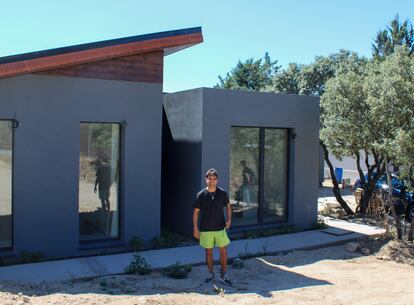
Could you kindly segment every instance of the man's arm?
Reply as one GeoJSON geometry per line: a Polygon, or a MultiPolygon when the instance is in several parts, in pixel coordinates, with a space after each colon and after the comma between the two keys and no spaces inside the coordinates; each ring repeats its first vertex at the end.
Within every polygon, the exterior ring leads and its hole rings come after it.
{"type": "Polygon", "coordinates": [[[231,224],[232,211],[230,203],[228,203],[226,209],[227,216],[226,220],[227,219],[225,227],[226,229],[230,228],[231,224]]]}
{"type": "Polygon", "coordinates": [[[196,239],[199,239],[200,237],[200,233],[198,227],[198,218],[200,209],[196,208],[194,208],[193,217],[193,225],[194,231],[193,229],[193,234],[196,239]]]}

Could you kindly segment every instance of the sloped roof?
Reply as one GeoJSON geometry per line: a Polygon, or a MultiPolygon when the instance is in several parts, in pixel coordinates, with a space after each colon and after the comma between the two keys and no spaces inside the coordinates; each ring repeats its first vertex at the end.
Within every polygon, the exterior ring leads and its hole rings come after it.
{"type": "Polygon", "coordinates": [[[0,57],[0,78],[5,78],[69,66],[98,61],[131,55],[156,51],[163,51],[165,56],[196,44],[203,42],[201,27],[191,28],[140,35],[103,41],[70,46],[4,57],[0,57]]]}

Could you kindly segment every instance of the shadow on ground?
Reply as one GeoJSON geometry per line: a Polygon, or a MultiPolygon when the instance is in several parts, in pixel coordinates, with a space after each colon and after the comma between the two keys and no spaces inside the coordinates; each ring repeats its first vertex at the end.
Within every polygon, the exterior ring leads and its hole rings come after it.
{"type": "MultiPolygon", "coordinates": [[[[213,288],[213,284],[204,284],[204,279],[207,275],[206,266],[195,266],[187,279],[177,280],[164,277],[157,272],[144,276],[122,275],[102,277],[97,278],[50,283],[32,284],[20,284],[13,282],[0,282],[0,291],[15,294],[21,293],[26,296],[46,296],[54,294],[61,294],[76,295],[83,294],[145,296],[187,293],[194,293],[206,295],[214,295],[219,293],[213,288]]],[[[215,285],[225,290],[224,294],[255,294],[267,298],[272,297],[272,292],[315,286],[331,285],[331,283],[323,279],[313,278],[289,269],[288,264],[283,265],[283,256],[272,256],[250,259],[245,261],[245,267],[241,269],[236,269],[229,267],[228,275],[233,281],[233,287],[226,286],[216,281],[215,285]]],[[[217,274],[220,266],[215,266],[217,274]]],[[[312,251],[303,251],[303,253],[312,251]]]]}

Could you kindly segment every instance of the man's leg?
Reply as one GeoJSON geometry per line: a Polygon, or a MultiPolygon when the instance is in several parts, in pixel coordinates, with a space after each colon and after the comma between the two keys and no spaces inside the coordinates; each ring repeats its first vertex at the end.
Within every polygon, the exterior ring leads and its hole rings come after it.
{"type": "Polygon", "coordinates": [[[221,271],[221,275],[222,277],[226,274],[227,268],[227,248],[225,247],[221,247],[223,248],[219,248],[220,256],[221,271]]]}
{"type": "Polygon", "coordinates": [[[206,249],[206,261],[209,273],[213,273],[213,250],[212,248],[210,249],[206,249]]]}

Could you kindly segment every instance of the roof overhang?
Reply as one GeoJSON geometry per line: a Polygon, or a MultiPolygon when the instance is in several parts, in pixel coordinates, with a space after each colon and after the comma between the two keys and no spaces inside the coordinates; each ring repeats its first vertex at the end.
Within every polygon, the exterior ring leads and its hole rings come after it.
{"type": "Polygon", "coordinates": [[[0,58],[0,78],[5,78],[69,66],[126,56],[163,50],[165,56],[202,42],[203,39],[201,27],[192,28],[141,35],[84,44],[28,53],[4,57],[0,58]]]}

